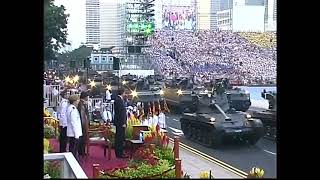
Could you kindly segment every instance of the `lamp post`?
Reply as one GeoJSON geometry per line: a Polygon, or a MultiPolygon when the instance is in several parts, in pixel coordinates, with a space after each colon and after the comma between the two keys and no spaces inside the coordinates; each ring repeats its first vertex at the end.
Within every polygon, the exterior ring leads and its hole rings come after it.
{"type": "Polygon", "coordinates": [[[86,84],[88,84],[88,78],[90,63],[91,63],[90,56],[88,56],[84,61],[84,68],[86,68],[86,73],[87,71],[86,76],[86,84]]]}

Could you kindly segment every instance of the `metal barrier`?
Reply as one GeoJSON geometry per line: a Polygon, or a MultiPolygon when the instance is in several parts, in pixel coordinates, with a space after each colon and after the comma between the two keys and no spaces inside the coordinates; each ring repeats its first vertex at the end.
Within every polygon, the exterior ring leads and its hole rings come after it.
{"type": "Polygon", "coordinates": [[[44,91],[43,98],[48,101],[46,101],[46,107],[52,107],[50,108],[56,107],[58,106],[60,101],[61,101],[60,92],[60,85],[44,85],[44,89],[43,93],[44,91]]]}
{"type": "Polygon", "coordinates": [[[84,179],[88,179],[88,178],[83,170],[71,152],[67,152],[69,153],[56,153],[44,154],[44,161],[56,161],[54,160],[62,161],[61,172],[61,177],[59,178],[75,178],[79,179],[80,178],[84,179]]]}
{"type": "Polygon", "coordinates": [[[106,102],[105,102],[103,98],[89,98],[88,103],[88,109],[89,113],[93,112],[96,106],[98,107],[99,112],[100,110],[101,115],[106,108],[107,108],[111,110],[112,118],[113,120],[115,112],[114,111],[114,100],[113,100],[106,102]]]}
{"type": "Polygon", "coordinates": [[[95,105],[96,106],[100,107],[100,111],[101,109],[101,108],[103,102],[103,98],[89,98],[88,103],[88,108],[89,112],[91,112],[95,109],[95,105]]]}

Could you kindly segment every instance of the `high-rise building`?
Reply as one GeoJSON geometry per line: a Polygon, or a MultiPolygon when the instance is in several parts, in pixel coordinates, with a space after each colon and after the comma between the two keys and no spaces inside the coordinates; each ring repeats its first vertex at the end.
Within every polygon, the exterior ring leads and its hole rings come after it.
{"type": "Polygon", "coordinates": [[[265,15],[265,6],[260,4],[256,1],[252,1],[250,2],[246,0],[234,0],[234,4],[232,10],[232,30],[238,32],[264,32],[265,30],[265,25],[264,21],[265,15]],[[255,5],[255,4],[259,4],[260,5],[255,5]]]}
{"type": "Polygon", "coordinates": [[[86,45],[91,46],[89,47],[108,48],[114,46],[113,50],[118,51],[122,44],[121,36],[123,32],[123,11],[122,4],[123,4],[122,0],[86,0],[86,45]]]}
{"type": "Polygon", "coordinates": [[[86,0],[86,44],[99,44],[100,42],[100,1],[98,0],[86,0]]]}
{"type": "Polygon", "coordinates": [[[121,36],[123,32],[122,17],[122,13],[123,13],[121,4],[119,0],[100,0],[100,46],[101,48],[105,48],[113,46],[115,46],[116,47],[112,50],[120,49],[118,48],[122,46],[121,36]]]}
{"type": "Polygon", "coordinates": [[[264,1],[265,7],[265,15],[264,19],[265,25],[265,30],[268,31],[276,31],[277,12],[277,7],[276,5],[277,1],[275,0],[266,0],[264,1]]]}

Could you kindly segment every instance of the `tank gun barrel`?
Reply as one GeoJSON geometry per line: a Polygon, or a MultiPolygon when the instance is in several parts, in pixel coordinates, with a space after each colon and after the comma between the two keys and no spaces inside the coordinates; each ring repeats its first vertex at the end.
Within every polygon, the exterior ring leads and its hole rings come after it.
{"type": "Polygon", "coordinates": [[[227,116],[225,112],[222,110],[220,106],[215,103],[214,104],[214,105],[220,112],[225,118],[225,120],[231,120],[231,118],[227,116]]]}

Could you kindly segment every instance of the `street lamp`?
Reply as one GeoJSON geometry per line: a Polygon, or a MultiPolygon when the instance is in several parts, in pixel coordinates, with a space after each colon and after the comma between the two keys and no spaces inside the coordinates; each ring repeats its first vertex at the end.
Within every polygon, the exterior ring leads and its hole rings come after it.
{"type": "Polygon", "coordinates": [[[90,56],[88,56],[84,61],[84,68],[86,68],[87,74],[86,83],[88,83],[88,75],[89,71],[88,73],[90,67],[91,59],[90,61],[90,56]]]}

